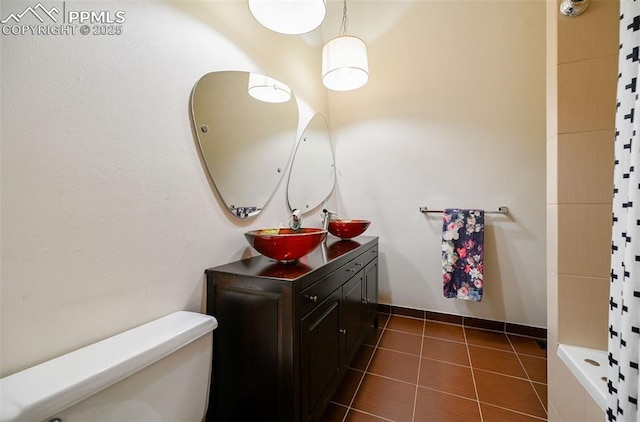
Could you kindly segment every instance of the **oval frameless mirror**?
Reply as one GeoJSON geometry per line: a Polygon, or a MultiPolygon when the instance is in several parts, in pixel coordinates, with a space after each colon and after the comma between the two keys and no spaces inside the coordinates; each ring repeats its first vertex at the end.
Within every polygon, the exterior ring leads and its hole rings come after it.
{"type": "Polygon", "coordinates": [[[317,112],[306,127],[296,149],[289,177],[287,191],[287,197],[290,209],[299,209],[303,212],[314,208],[322,203],[330,194],[334,187],[335,181],[335,164],[329,129],[324,116],[317,112]]]}
{"type": "Polygon", "coordinates": [[[295,143],[298,121],[298,109],[294,95],[286,85],[276,80],[240,71],[220,71],[206,74],[195,85],[191,100],[192,119],[201,152],[212,181],[227,209],[236,217],[245,218],[257,215],[266,205],[280,182],[295,143]]]}

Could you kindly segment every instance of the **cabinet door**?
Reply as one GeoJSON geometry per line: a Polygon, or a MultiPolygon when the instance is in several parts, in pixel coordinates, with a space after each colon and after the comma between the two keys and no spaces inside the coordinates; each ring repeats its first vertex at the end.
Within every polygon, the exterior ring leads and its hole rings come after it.
{"type": "Polygon", "coordinates": [[[260,290],[254,290],[214,285],[212,314],[218,319],[219,325],[214,334],[214,346],[212,380],[211,388],[215,399],[210,402],[207,420],[211,421],[230,422],[259,420],[265,422],[279,422],[292,420],[290,369],[286,366],[287,354],[286,340],[279,338],[284,326],[290,326],[287,295],[260,290]]]}
{"type": "Polygon", "coordinates": [[[365,302],[363,296],[364,271],[361,270],[348,282],[343,287],[343,324],[341,333],[344,338],[344,362],[342,366],[347,367],[357,352],[362,341],[364,334],[363,307],[365,302]]]}
{"type": "Polygon", "coordinates": [[[338,289],[301,321],[301,383],[302,401],[301,406],[302,420],[306,421],[308,417],[316,412],[317,407],[323,407],[326,402],[334,384],[338,382],[340,373],[341,345],[342,338],[340,320],[340,306],[342,299],[342,289],[338,289]]]}
{"type": "Polygon", "coordinates": [[[378,259],[376,258],[365,267],[365,285],[364,289],[365,293],[365,323],[367,327],[371,325],[377,328],[377,317],[378,295],[378,259]]]}

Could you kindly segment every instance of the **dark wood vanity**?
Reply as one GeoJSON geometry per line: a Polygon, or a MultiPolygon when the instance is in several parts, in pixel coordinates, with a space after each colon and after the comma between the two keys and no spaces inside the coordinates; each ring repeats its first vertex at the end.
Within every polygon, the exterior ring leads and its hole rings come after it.
{"type": "Polygon", "coordinates": [[[278,421],[318,421],[368,332],[377,326],[378,258],[378,237],[363,236],[350,240],[341,240],[329,235],[327,242],[295,263],[280,263],[261,256],[245,259],[206,270],[207,284],[207,313],[216,317],[219,326],[214,332],[213,365],[207,421],[278,421]]]}

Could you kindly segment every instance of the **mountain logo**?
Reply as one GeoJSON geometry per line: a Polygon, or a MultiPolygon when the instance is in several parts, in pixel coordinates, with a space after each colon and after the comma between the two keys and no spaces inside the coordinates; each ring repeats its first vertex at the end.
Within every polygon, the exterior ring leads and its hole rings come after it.
{"type": "Polygon", "coordinates": [[[59,11],[55,6],[48,10],[39,2],[35,7],[29,6],[22,12],[17,14],[13,13],[9,14],[4,20],[0,21],[1,24],[6,24],[10,21],[13,21],[15,23],[19,23],[22,18],[29,14],[33,15],[37,19],[42,23],[45,23],[44,17],[48,17],[50,19],[55,23],[59,22],[58,21],[54,14],[59,14],[59,11]]]}

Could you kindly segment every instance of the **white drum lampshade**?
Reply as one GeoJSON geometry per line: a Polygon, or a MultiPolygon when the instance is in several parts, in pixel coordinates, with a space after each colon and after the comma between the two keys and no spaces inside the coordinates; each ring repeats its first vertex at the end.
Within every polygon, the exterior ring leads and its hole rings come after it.
{"type": "Polygon", "coordinates": [[[326,0],[248,0],[249,9],[254,18],[262,25],[271,30],[282,34],[293,35],[307,33],[315,29],[323,22],[326,12],[326,0]]]}
{"type": "Polygon", "coordinates": [[[248,91],[249,95],[258,100],[271,103],[282,103],[288,101],[291,97],[291,90],[287,85],[275,79],[256,73],[249,73],[248,91]]]}
{"type": "Polygon", "coordinates": [[[326,43],[323,48],[322,57],[322,79],[324,86],[330,89],[338,91],[346,91],[356,89],[363,86],[367,83],[369,75],[366,45],[364,41],[357,37],[347,35],[343,35],[333,39],[326,43]]]}

